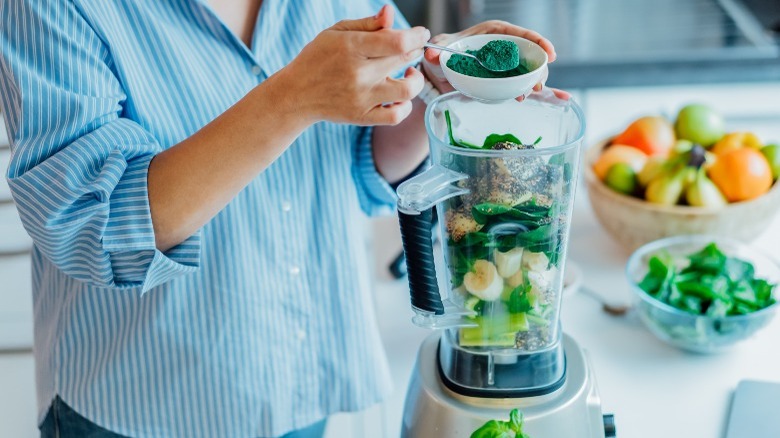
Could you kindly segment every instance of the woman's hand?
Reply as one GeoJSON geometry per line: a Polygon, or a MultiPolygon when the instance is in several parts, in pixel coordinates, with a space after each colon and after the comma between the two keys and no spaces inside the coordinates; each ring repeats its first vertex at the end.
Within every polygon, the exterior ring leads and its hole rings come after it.
{"type": "MultiPolygon", "coordinates": [[[[537,32],[497,20],[492,20],[481,23],[454,34],[439,34],[430,41],[435,44],[446,46],[453,42],[468,36],[484,34],[501,34],[517,36],[527,39],[536,43],[547,53],[549,63],[555,62],[556,56],[555,50],[551,42],[543,37],[537,32]]],[[[427,77],[441,93],[445,93],[454,90],[445,78],[439,62],[440,51],[435,49],[426,49],[423,64],[424,71],[427,77]]],[[[567,99],[571,96],[563,90],[551,89],[559,99],[567,99]]],[[[543,84],[539,83],[534,87],[534,91],[541,91],[543,84]]],[[[519,99],[524,99],[522,95],[519,99]]]]}
{"type": "Polygon", "coordinates": [[[394,13],[392,8],[385,6],[376,16],[355,20],[345,20],[320,33],[290,64],[278,73],[285,78],[285,86],[299,102],[301,114],[310,117],[312,122],[323,120],[360,125],[395,125],[405,119],[412,111],[412,100],[422,89],[425,79],[417,69],[408,69],[403,79],[393,79],[388,77],[422,54],[423,45],[430,37],[430,32],[421,26],[406,30],[392,30],[394,13]]]}

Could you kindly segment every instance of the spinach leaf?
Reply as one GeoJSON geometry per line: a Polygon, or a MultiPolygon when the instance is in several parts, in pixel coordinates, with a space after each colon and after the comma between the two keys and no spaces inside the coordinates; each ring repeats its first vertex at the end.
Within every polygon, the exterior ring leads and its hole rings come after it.
{"type": "Polygon", "coordinates": [[[448,136],[451,144],[455,146],[459,146],[472,149],[481,149],[483,147],[469,143],[462,140],[459,141],[454,138],[453,132],[451,118],[449,110],[445,110],[445,119],[447,127],[448,132],[448,136]]]}
{"type": "Polygon", "coordinates": [[[484,149],[492,149],[495,144],[502,142],[508,142],[513,143],[518,145],[522,145],[522,142],[518,138],[511,134],[497,134],[493,133],[488,136],[485,140],[482,147],[484,149]]]}
{"type": "Polygon", "coordinates": [[[724,267],[724,272],[730,281],[736,282],[744,278],[750,278],[754,276],[754,267],[751,263],[732,257],[726,259],[724,267]]]}
{"type": "Polygon", "coordinates": [[[716,317],[747,314],[768,307],[776,302],[772,292],[778,286],[764,279],[755,278],[755,267],[747,261],[734,257],[729,257],[714,243],[710,243],[700,250],[685,257],[686,264],[683,268],[668,253],[661,253],[650,258],[648,262],[648,271],[644,278],[638,283],[638,287],[653,297],[684,311],[716,317]]]}
{"type": "Polygon", "coordinates": [[[485,203],[472,206],[472,215],[476,222],[484,226],[488,221],[488,216],[496,216],[504,214],[512,210],[512,208],[501,204],[485,203]]]}
{"type": "MultiPolygon", "coordinates": [[[[503,142],[507,142],[519,145],[523,145],[522,141],[512,134],[508,133],[502,134],[493,133],[487,136],[481,146],[469,143],[462,140],[456,140],[453,131],[450,109],[444,111],[450,145],[457,146],[473,149],[492,149],[495,144],[503,142]]],[[[537,145],[542,139],[540,135],[531,146],[537,145]]]]}
{"type": "Polygon", "coordinates": [[[470,438],[531,438],[527,434],[523,433],[522,428],[523,424],[523,420],[522,416],[517,409],[513,409],[510,413],[510,421],[490,420],[471,434],[470,438]]]}
{"type": "Polygon", "coordinates": [[[510,313],[523,313],[529,311],[532,307],[527,295],[531,288],[529,284],[525,285],[521,285],[513,289],[509,297],[508,308],[510,313]]]}
{"type": "Polygon", "coordinates": [[[689,256],[690,264],[683,272],[689,272],[693,271],[702,272],[718,273],[722,271],[727,259],[726,255],[712,242],[700,251],[689,256]]]}

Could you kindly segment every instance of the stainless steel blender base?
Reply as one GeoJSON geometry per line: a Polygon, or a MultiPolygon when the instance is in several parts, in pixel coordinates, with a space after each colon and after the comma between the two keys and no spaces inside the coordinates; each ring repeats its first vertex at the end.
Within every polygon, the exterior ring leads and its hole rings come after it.
{"type": "Polygon", "coordinates": [[[567,359],[566,381],[560,389],[544,396],[509,399],[490,399],[469,397],[454,393],[442,384],[437,367],[437,349],[441,333],[434,333],[427,337],[420,348],[406,397],[401,436],[405,438],[425,438],[444,437],[451,438],[470,437],[471,433],[491,419],[507,420],[511,409],[518,408],[524,416],[524,432],[534,438],[605,438],[605,433],[599,395],[592,368],[585,353],[573,339],[564,334],[562,341],[567,359]]]}

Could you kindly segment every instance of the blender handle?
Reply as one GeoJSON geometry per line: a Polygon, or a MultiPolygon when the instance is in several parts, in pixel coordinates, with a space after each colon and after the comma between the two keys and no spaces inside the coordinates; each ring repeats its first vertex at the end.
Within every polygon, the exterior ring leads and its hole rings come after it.
{"type": "Polygon", "coordinates": [[[413,307],[418,310],[439,315],[444,315],[444,306],[440,297],[434,262],[431,223],[433,219],[433,206],[416,214],[409,214],[398,210],[402,242],[405,255],[409,282],[411,302],[413,307]]]}

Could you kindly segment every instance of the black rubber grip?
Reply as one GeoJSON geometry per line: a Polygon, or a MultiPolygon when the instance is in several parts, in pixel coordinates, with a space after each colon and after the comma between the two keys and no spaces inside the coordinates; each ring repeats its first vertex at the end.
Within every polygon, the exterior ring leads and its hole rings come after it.
{"type": "Polygon", "coordinates": [[[439,293],[434,260],[431,228],[432,220],[432,208],[417,215],[411,215],[398,211],[402,241],[406,262],[410,290],[411,302],[414,307],[421,310],[432,312],[437,315],[444,315],[444,307],[439,293]]]}

